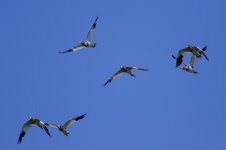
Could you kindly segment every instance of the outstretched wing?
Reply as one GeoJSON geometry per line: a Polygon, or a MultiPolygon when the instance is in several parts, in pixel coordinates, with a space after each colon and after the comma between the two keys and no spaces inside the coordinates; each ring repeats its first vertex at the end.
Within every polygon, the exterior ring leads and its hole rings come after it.
{"type": "Polygon", "coordinates": [[[86,47],[81,44],[79,44],[77,45],[72,48],[62,52],[58,52],[58,53],[63,54],[65,53],[77,51],[83,48],[84,48],[86,47]]]}
{"type": "Polygon", "coordinates": [[[104,86],[105,86],[110,82],[112,82],[112,80],[122,73],[123,73],[123,70],[121,69],[119,70],[114,74],[110,77],[111,78],[106,81],[108,82],[105,82],[104,86]]]}
{"type": "Polygon", "coordinates": [[[94,32],[96,28],[96,23],[98,19],[98,16],[97,16],[94,22],[87,35],[87,36],[86,40],[91,42],[91,40],[94,34],[94,32]]]}
{"type": "Polygon", "coordinates": [[[135,67],[125,67],[129,70],[137,70],[148,71],[150,69],[146,69],[135,67]]]}
{"type": "Polygon", "coordinates": [[[51,136],[51,135],[48,129],[44,124],[43,127],[45,131],[49,136],[50,138],[51,136]]]}
{"type": "Polygon", "coordinates": [[[204,53],[206,52],[202,52],[203,56],[209,61],[209,60],[206,54],[204,53]]]}
{"type": "Polygon", "coordinates": [[[202,49],[202,51],[206,51],[207,47],[208,46],[204,46],[202,49]]]}
{"type": "Polygon", "coordinates": [[[65,129],[72,124],[77,121],[82,119],[87,115],[85,114],[78,116],[71,119],[66,122],[65,123],[63,126],[65,129]]]}
{"type": "Polygon", "coordinates": [[[180,66],[183,62],[183,55],[187,53],[191,52],[192,48],[191,50],[191,46],[188,46],[184,48],[179,50],[178,55],[176,61],[176,67],[180,66]]]}
{"type": "Polygon", "coordinates": [[[28,120],[22,127],[22,129],[20,133],[19,138],[17,143],[20,144],[22,141],[22,139],[25,135],[27,131],[31,126],[32,124],[31,120],[28,120]]]}
{"type": "Polygon", "coordinates": [[[173,54],[172,57],[172,58],[176,60],[177,58],[177,56],[176,58],[173,54]]]}
{"type": "Polygon", "coordinates": [[[186,46],[186,47],[179,50],[178,55],[182,55],[187,53],[192,52],[192,47],[190,46],[186,46]]]}
{"type": "Polygon", "coordinates": [[[44,122],[38,119],[36,119],[35,124],[36,125],[42,129],[44,129],[47,134],[51,137],[51,135],[47,127],[46,127],[44,122]]]}
{"type": "Polygon", "coordinates": [[[45,123],[46,126],[50,126],[55,128],[59,128],[59,126],[55,124],[51,123],[45,123]]]}

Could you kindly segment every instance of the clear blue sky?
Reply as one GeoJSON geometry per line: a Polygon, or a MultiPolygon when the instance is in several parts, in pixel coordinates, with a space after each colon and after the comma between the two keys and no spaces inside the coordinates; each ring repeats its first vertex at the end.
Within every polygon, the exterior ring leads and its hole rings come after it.
{"type": "Polygon", "coordinates": [[[100,0],[55,0],[49,1],[9,0],[0,2],[0,16],[1,20],[0,29],[1,52],[0,60],[1,71],[0,76],[0,107],[1,121],[0,150],[7,150],[73,149],[82,150],[198,150],[226,150],[226,65],[225,61],[226,49],[226,2],[222,0],[154,0],[125,1],[117,0],[112,1],[100,0]],[[87,117],[68,128],[70,135],[66,137],[55,129],[49,128],[53,137],[49,138],[45,133],[35,126],[29,130],[21,145],[17,144],[18,137],[24,122],[31,116],[60,124],[73,117],[87,112],[87,117]],[[196,75],[190,74],[175,67],[175,61],[170,56],[188,44],[193,44],[201,47],[207,45],[208,49],[206,53],[210,61],[202,59],[197,62],[195,68],[200,74],[196,75]],[[56,52],[67,50],[86,37],[87,32],[98,14],[99,18],[93,41],[97,42],[97,47],[93,49],[83,49],[75,53],[61,55],[56,52]],[[122,65],[129,65],[151,69],[149,72],[134,71],[137,77],[133,78],[125,74],[116,79],[106,87],[101,86],[122,65]]]}

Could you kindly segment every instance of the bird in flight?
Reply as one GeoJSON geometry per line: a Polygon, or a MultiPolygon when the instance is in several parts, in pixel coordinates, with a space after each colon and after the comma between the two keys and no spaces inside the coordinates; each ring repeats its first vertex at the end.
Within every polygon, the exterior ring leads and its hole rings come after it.
{"type": "Polygon", "coordinates": [[[106,81],[108,82],[105,82],[104,86],[106,86],[110,81],[111,83],[113,79],[114,79],[119,75],[123,73],[126,73],[134,77],[136,77],[135,74],[132,73],[132,70],[137,70],[148,71],[148,69],[144,69],[135,67],[125,66],[121,66],[119,70],[114,74],[110,77],[111,78],[106,81]]]}
{"type": "Polygon", "coordinates": [[[31,126],[32,125],[34,124],[42,129],[46,130],[45,131],[49,136],[50,137],[51,137],[51,133],[50,135],[48,128],[46,127],[44,122],[40,120],[35,118],[29,117],[29,120],[25,123],[24,124],[22,127],[22,131],[21,131],[19,136],[18,143],[19,144],[21,143],[23,138],[25,135],[27,131],[31,126]]]}
{"type": "Polygon", "coordinates": [[[66,122],[62,125],[57,125],[53,123],[45,123],[45,125],[50,126],[56,128],[60,131],[65,135],[68,136],[69,134],[66,129],[67,129],[67,127],[71,125],[75,122],[82,119],[87,115],[85,114],[78,116],[71,119],[66,122]]]}
{"type": "Polygon", "coordinates": [[[178,55],[176,58],[176,67],[180,66],[183,62],[183,55],[187,53],[192,53],[193,57],[200,58],[201,58],[202,54],[209,62],[209,60],[206,54],[205,53],[205,52],[207,48],[207,46],[206,46],[202,48],[200,48],[196,46],[189,45],[184,48],[179,50],[178,55]]]}
{"type": "Polygon", "coordinates": [[[67,53],[70,52],[74,52],[79,50],[83,48],[89,48],[87,47],[91,48],[95,48],[96,47],[96,43],[94,43],[91,41],[94,34],[94,32],[96,28],[96,23],[98,19],[98,16],[97,16],[94,22],[87,35],[86,40],[83,40],[81,41],[75,46],[74,47],[62,52],[58,52],[61,54],[67,53]]]}
{"type": "MultiPolygon", "coordinates": [[[[187,65],[183,63],[182,62],[182,66],[180,66],[180,70],[181,69],[194,74],[197,74],[198,72],[194,70],[194,64],[197,59],[195,56],[192,56],[192,57],[189,64],[187,65]]],[[[173,54],[172,56],[173,58],[177,60],[177,59],[173,54]]]]}

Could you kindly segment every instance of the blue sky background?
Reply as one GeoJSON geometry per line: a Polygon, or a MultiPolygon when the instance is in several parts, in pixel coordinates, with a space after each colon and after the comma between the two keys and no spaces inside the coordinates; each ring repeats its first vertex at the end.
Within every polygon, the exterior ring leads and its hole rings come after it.
{"type": "Polygon", "coordinates": [[[65,1],[57,0],[47,1],[9,0],[0,2],[0,16],[1,20],[0,29],[1,52],[0,59],[1,72],[0,77],[0,106],[1,122],[0,149],[5,150],[23,150],[56,149],[99,150],[105,149],[110,150],[120,149],[126,150],[226,150],[226,68],[225,64],[226,30],[226,2],[222,0],[154,0],[125,1],[117,0],[112,1],[98,0],[69,0],[65,1]],[[67,137],[53,128],[49,128],[53,138],[48,137],[45,133],[35,126],[30,129],[24,138],[21,145],[16,144],[22,126],[29,116],[37,117],[44,121],[54,122],[60,124],[73,117],[87,112],[87,117],[68,128],[70,135],[67,137]],[[195,69],[200,73],[196,75],[190,74],[175,67],[175,60],[170,56],[188,44],[193,44],[201,47],[208,46],[206,53],[210,60],[201,59],[196,64],[195,69]],[[56,52],[67,50],[86,37],[88,31],[98,14],[97,28],[93,40],[98,46],[94,49],[84,49],[75,53],[61,55],[56,52]],[[133,78],[125,74],[116,79],[106,87],[101,86],[122,65],[134,66],[151,69],[149,72],[134,71],[138,78],[133,78]]]}

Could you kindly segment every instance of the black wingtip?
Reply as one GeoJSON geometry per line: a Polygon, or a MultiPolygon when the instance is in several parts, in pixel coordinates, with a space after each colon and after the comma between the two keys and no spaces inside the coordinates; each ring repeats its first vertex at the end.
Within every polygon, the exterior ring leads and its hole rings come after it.
{"type": "Polygon", "coordinates": [[[84,117],[83,118],[88,114],[84,114],[80,116],[84,117]]]}
{"type": "Polygon", "coordinates": [[[63,54],[67,52],[58,52],[59,54],[63,54]]]}
{"type": "Polygon", "coordinates": [[[47,127],[45,126],[44,125],[44,129],[46,133],[47,133],[50,138],[51,136],[51,135],[47,127]]]}
{"type": "Polygon", "coordinates": [[[180,66],[183,62],[183,55],[180,55],[180,56],[176,58],[176,67],[180,66]]]}
{"type": "Polygon", "coordinates": [[[24,137],[26,132],[22,131],[20,134],[17,144],[20,144],[22,141],[23,136],[24,137]]]}
{"type": "Polygon", "coordinates": [[[195,71],[192,73],[197,74],[199,73],[195,71]]]}
{"type": "Polygon", "coordinates": [[[81,115],[75,118],[76,122],[77,121],[84,118],[86,115],[87,114],[82,114],[84,115],[81,115]]]}
{"type": "Polygon", "coordinates": [[[92,26],[93,29],[97,28],[96,27],[96,23],[99,17],[97,16],[92,26]]]}
{"type": "Polygon", "coordinates": [[[206,46],[201,49],[204,51],[208,50],[207,49],[207,46],[206,46]]]}
{"type": "Polygon", "coordinates": [[[21,141],[18,140],[17,144],[21,144],[21,141]]]}
{"type": "Polygon", "coordinates": [[[105,82],[104,86],[105,86],[113,80],[111,79],[110,79],[106,82],[105,82]]]}
{"type": "Polygon", "coordinates": [[[73,52],[73,49],[68,49],[68,50],[60,52],[57,53],[64,54],[69,52],[73,52]]]}
{"type": "Polygon", "coordinates": [[[98,14],[95,20],[95,24],[96,23],[99,17],[98,14]]]}
{"type": "Polygon", "coordinates": [[[22,140],[23,139],[19,139],[17,143],[17,144],[21,144],[22,140]]]}
{"type": "Polygon", "coordinates": [[[177,59],[173,54],[172,57],[172,58],[177,59]]]}
{"type": "Polygon", "coordinates": [[[203,51],[202,53],[204,57],[205,57],[208,62],[209,60],[209,59],[205,53],[203,51]]]}
{"type": "Polygon", "coordinates": [[[149,71],[149,69],[138,68],[140,69],[137,70],[145,71],[149,71]]]}

